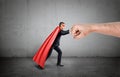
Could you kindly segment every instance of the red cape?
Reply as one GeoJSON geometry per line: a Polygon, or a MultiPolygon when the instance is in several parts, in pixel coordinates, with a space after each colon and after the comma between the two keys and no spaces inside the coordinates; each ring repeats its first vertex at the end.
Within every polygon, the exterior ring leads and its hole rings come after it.
{"type": "Polygon", "coordinates": [[[33,61],[35,61],[39,66],[40,64],[41,68],[44,68],[45,62],[48,55],[50,49],[55,39],[60,31],[60,27],[58,27],[60,26],[56,27],[53,31],[47,38],[41,46],[35,55],[34,54],[33,61]]]}

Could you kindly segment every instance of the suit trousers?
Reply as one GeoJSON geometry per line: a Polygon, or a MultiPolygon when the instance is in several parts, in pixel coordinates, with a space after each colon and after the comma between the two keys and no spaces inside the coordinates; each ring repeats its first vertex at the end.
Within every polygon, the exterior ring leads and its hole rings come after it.
{"type": "Polygon", "coordinates": [[[58,53],[57,60],[57,65],[60,65],[61,63],[62,52],[60,48],[58,47],[60,46],[52,46],[49,52],[46,60],[49,58],[51,54],[53,49],[58,53]]]}

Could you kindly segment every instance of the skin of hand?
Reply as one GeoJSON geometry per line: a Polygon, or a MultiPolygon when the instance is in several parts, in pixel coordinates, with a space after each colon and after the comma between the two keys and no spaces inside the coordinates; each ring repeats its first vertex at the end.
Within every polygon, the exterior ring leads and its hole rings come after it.
{"type": "Polygon", "coordinates": [[[89,24],[83,24],[73,25],[71,29],[71,33],[72,35],[75,39],[79,39],[86,36],[87,35],[92,32],[100,33],[101,34],[113,36],[118,37],[120,38],[120,22],[111,22],[109,23],[103,23],[89,24]]]}
{"type": "Polygon", "coordinates": [[[85,24],[76,24],[78,25],[73,25],[70,32],[72,34],[73,38],[78,39],[85,37],[87,35],[92,32],[92,26],[85,24]]]}

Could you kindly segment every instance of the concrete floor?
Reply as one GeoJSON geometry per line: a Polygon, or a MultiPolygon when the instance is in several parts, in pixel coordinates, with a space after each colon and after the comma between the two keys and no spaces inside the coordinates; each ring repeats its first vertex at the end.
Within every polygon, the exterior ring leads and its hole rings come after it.
{"type": "Polygon", "coordinates": [[[0,77],[120,77],[120,58],[62,58],[62,62],[64,65],[64,67],[56,67],[56,58],[52,58],[48,59],[48,61],[46,63],[45,69],[43,70],[39,69],[35,63],[33,62],[31,58],[0,58],[0,77]]]}

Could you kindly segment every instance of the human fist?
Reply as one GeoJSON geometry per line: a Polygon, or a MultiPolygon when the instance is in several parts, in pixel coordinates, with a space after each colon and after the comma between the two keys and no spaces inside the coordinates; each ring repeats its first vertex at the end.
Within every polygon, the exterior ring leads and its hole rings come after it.
{"type": "Polygon", "coordinates": [[[75,39],[79,39],[86,36],[87,35],[92,31],[91,26],[84,24],[81,24],[77,25],[73,25],[71,29],[71,33],[72,35],[75,39]]]}

